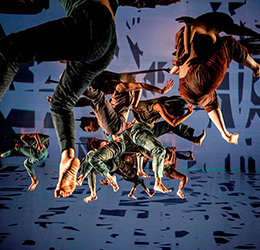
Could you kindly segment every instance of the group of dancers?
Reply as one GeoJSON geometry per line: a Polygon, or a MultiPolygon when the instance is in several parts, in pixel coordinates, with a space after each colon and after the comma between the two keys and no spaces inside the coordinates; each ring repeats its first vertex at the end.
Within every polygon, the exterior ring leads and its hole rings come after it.
{"type": "MultiPolygon", "coordinates": [[[[177,193],[180,198],[185,198],[182,191],[189,178],[176,170],[176,151],[174,145],[167,150],[157,137],[161,135],[172,132],[200,146],[206,135],[205,130],[199,136],[194,136],[194,129],[182,123],[193,113],[194,105],[203,107],[219,131],[224,140],[230,143],[238,144],[239,134],[227,132],[220,108],[216,91],[223,79],[231,59],[243,64],[252,70],[255,77],[260,77],[260,65],[250,56],[247,48],[231,36],[220,36],[221,31],[231,35],[241,35],[259,38],[259,34],[250,29],[236,25],[230,16],[224,13],[206,13],[196,18],[182,17],[175,20],[185,24],[175,36],[176,46],[176,59],[172,61],[173,66],[170,73],[179,75],[179,96],[164,96],[150,100],[140,100],[142,90],[151,91],[164,95],[170,91],[174,84],[173,80],[168,80],[162,89],[145,83],[136,82],[132,74],[119,74],[105,70],[112,59],[116,48],[115,17],[118,6],[147,7],[153,8],[157,5],[169,5],[180,1],[170,0],[59,0],[65,9],[66,17],[6,36],[0,40],[0,99],[4,95],[18,70],[19,64],[33,60],[40,61],[66,60],[66,66],[58,85],[49,101],[52,118],[60,146],[61,156],[59,168],[59,179],[54,194],[56,198],[67,197],[73,193],[77,185],[81,185],[85,177],[88,177],[91,195],[84,200],[88,202],[97,199],[95,177],[98,172],[107,179],[101,183],[111,185],[114,191],[118,191],[119,187],[115,177],[115,173],[122,175],[124,179],[132,181],[134,185],[129,194],[130,198],[135,198],[134,192],[140,183],[149,196],[153,196],[156,191],[167,193],[172,191],[164,186],[162,180],[163,176],[180,179],[180,183],[177,193]],[[92,148],[84,159],[80,161],[76,156],[76,128],[74,115],[72,108],[77,107],[91,106],[96,117],[82,117],[80,127],[87,132],[92,132],[99,129],[108,136],[106,142],[92,143],[92,148]],[[155,182],[152,192],[139,176],[148,177],[142,170],[142,161],[144,156],[151,159],[155,182]],[[137,169],[124,152],[136,153],[137,157],[137,169]],[[129,111],[133,111],[134,121],[128,121],[129,111]],[[106,95],[111,95],[111,101],[107,99],[106,95]]],[[[32,137],[37,141],[36,152],[42,152],[46,147],[34,134],[32,137]]],[[[38,183],[33,177],[30,190],[34,189],[38,183]]],[[[187,159],[194,159],[191,154],[187,159]]]]}

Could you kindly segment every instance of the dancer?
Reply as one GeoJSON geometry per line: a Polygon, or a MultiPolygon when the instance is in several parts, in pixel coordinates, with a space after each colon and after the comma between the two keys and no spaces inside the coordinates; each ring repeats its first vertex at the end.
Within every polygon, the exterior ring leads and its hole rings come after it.
{"type": "Polygon", "coordinates": [[[143,113],[139,113],[133,112],[135,117],[136,121],[131,130],[130,136],[134,143],[141,146],[149,151],[153,154],[153,170],[155,174],[155,182],[154,189],[161,192],[166,193],[171,191],[164,186],[161,179],[163,175],[163,161],[165,157],[165,149],[162,144],[154,134],[152,130],[154,124],[162,118],[171,126],[175,127],[188,118],[192,114],[193,110],[193,105],[187,104],[187,113],[184,113],[184,101],[177,98],[170,106],[167,102],[171,98],[159,98],[145,101],[140,101],[138,107],[144,111],[143,113]]]}
{"type": "Polygon", "coordinates": [[[247,49],[231,36],[220,37],[219,33],[223,31],[228,34],[243,35],[241,34],[255,36],[259,34],[249,29],[235,25],[231,17],[224,13],[207,13],[194,19],[189,17],[184,17],[175,19],[186,24],[176,35],[176,61],[172,61],[174,66],[171,71],[172,74],[179,74],[179,93],[188,103],[199,106],[203,106],[209,117],[213,122],[219,131],[223,139],[230,143],[238,144],[239,133],[233,133],[227,132],[220,108],[217,95],[215,91],[221,83],[224,77],[229,64],[232,59],[239,63],[243,63],[244,65],[252,70],[255,77],[259,77],[260,73],[260,66],[248,53],[247,49]]]}
{"type": "MultiPolygon", "coordinates": [[[[123,177],[124,180],[134,183],[134,184],[129,193],[128,196],[129,197],[133,199],[137,199],[137,197],[133,195],[139,185],[143,188],[143,190],[147,193],[149,197],[151,197],[155,194],[156,190],[150,191],[149,189],[146,185],[143,179],[142,179],[137,175],[136,162],[136,158],[132,158],[137,154],[130,154],[126,153],[120,157],[120,164],[118,168],[112,173],[110,174],[115,174],[115,173],[123,177]]],[[[110,184],[106,181],[100,180],[101,185],[107,185],[110,184]]]]}
{"type": "MultiPolygon", "coordinates": [[[[193,154],[191,151],[189,156],[186,156],[178,152],[176,152],[176,147],[168,147],[166,150],[166,155],[164,161],[163,173],[167,178],[172,179],[179,179],[180,181],[179,185],[178,190],[176,193],[181,199],[185,199],[187,197],[183,195],[183,190],[185,186],[188,181],[188,177],[184,174],[177,171],[177,163],[176,158],[178,158],[188,160],[194,160],[193,154]]],[[[148,157],[152,159],[152,156],[151,155],[148,157]]]]}
{"type": "MultiPolygon", "coordinates": [[[[123,177],[124,180],[129,181],[135,183],[127,197],[134,199],[138,199],[133,195],[139,184],[140,184],[147,194],[151,197],[155,194],[155,190],[151,192],[146,186],[144,180],[137,176],[137,171],[136,167],[137,163],[133,155],[138,155],[139,158],[144,156],[140,153],[129,154],[127,153],[120,157],[120,163],[118,166],[118,161],[108,161],[106,164],[110,170],[110,174],[113,176],[115,173],[123,177]]],[[[183,190],[189,178],[175,169],[177,169],[177,163],[176,158],[188,160],[194,160],[193,152],[189,152],[188,156],[176,151],[176,147],[168,147],[166,150],[166,155],[164,161],[163,172],[166,177],[172,179],[179,179],[180,181],[178,190],[176,194],[182,199],[187,198],[183,194],[183,190]]],[[[97,199],[96,190],[96,176],[97,172],[91,171],[87,176],[89,185],[91,192],[91,196],[84,198],[85,202],[88,202],[97,199]]],[[[77,181],[78,185],[81,185],[83,181],[86,176],[86,164],[88,164],[85,158],[82,163],[79,171],[81,174],[77,181]]],[[[91,148],[98,147],[104,143],[104,141],[95,139],[91,141],[91,148]]],[[[153,155],[149,152],[147,150],[145,156],[153,160],[153,155]]],[[[109,185],[109,181],[100,180],[101,185],[109,185]]]]}
{"type": "Polygon", "coordinates": [[[56,89],[53,95],[50,106],[53,121],[60,146],[61,154],[61,158],[59,168],[59,179],[54,194],[56,198],[70,196],[76,188],[76,175],[80,164],[79,159],[75,157],[75,140],[76,138],[74,114],[72,110],[78,99],[95,77],[103,71],[109,64],[113,57],[117,45],[115,29],[115,20],[114,16],[119,5],[138,7],[154,7],[157,5],[167,5],[178,2],[170,0],[156,0],[151,2],[150,0],[123,0],[119,1],[115,0],[59,0],[65,11],[66,17],[37,26],[5,37],[0,40],[0,100],[17,74],[19,64],[33,60],[36,61],[50,61],[67,60],[66,68],[56,89]]]}
{"type": "MultiPolygon", "coordinates": [[[[154,119],[156,118],[154,125],[151,130],[155,137],[158,137],[167,133],[172,132],[181,137],[194,143],[195,145],[200,146],[205,138],[206,135],[205,130],[198,136],[194,136],[194,129],[185,124],[181,123],[174,127],[165,121],[156,122],[161,116],[158,117],[156,112],[154,112],[154,119]]],[[[147,149],[146,149],[140,145],[135,144],[130,136],[131,127],[123,134],[123,138],[125,146],[126,147],[125,152],[140,152],[145,156],[147,149]]],[[[81,117],[80,122],[81,120],[80,126],[83,131],[90,132],[96,132],[99,128],[98,120],[94,117],[81,117]]],[[[161,98],[153,99],[146,102],[147,101],[141,101],[140,104],[145,111],[144,103],[148,104],[149,103],[151,104],[153,100],[155,103],[164,100],[165,103],[169,102],[173,97],[167,98],[169,97],[163,97],[161,98]]],[[[138,176],[141,176],[145,178],[151,177],[143,171],[141,162],[138,161],[138,176]]],[[[177,108],[178,102],[173,102],[168,105],[165,106],[172,106],[177,108]]],[[[170,112],[173,111],[169,108],[170,112]]],[[[152,114],[151,117],[152,119],[152,114]]]]}
{"type": "Polygon", "coordinates": [[[100,125],[108,134],[115,135],[122,133],[125,129],[131,106],[133,106],[133,109],[137,112],[143,112],[137,108],[141,95],[141,91],[144,90],[150,91],[161,94],[165,94],[170,91],[174,84],[173,80],[168,80],[163,88],[161,89],[155,86],[149,84],[136,82],[133,75],[129,74],[117,74],[113,72],[104,71],[92,82],[92,86],[89,86],[84,93],[85,97],[81,97],[76,104],[75,107],[91,106],[97,118],[100,125]],[[107,94],[111,94],[111,98],[110,101],[104,96],[107,94]],[[122,81],[122,75],[123,75],[124,81],[122,81]]]}
{"type": "MultiPolygon", "coordinates": [[[[136,175],[137,171],[135,167],[135,161],[130,157],[126,157],[129,155],[123,155],[119,158],[114,158],[104,162],[112,175],[115,181],[116,179],[115,173],[123,177],[124,180],[129,181],[134,183],[134,185],[130,192],[128,196],[133,199],[137,199],[133,194],[139,184],[151,198],[154,195],[155,191],[151,192],[145,184],[143,180],[136,175]]],[[[89,168],[90,162],[89,164],[90,155],[95,152],[92,150],[88,152],[86,157],[82,159],[81,164],[79,171],[80,175],[77,179],[77,185],[80,186],[82,185],[83,181],[87,176],[88,180],[88,184],[91,192],[90,196],[87,197],[83,200],[87,203],[93,201],[97,199],[96,188],[96,176],[99,172],[92,168],[89,172],[89,168]]],[[[106,142],[102,140],[93,139],[88,145],[96,150],[102,145],[106,144],[106,142]]],[[[104,181],[100,180],[101,185],[109,185],[110,181],[108,180],[104,181]]]]}
{"type": "MultiPolygon", "coordinates": [[[[103,172],[99,172],[97,169],[92,167],[89,161],[91,156],[95,151],[96,150],[102,146],[102,143],[97,142],[96,140],[95,146],[93,143],[93,146],[94,150],[90,150],[86,156],[81,161],[80,167],[79,170],[80,176],[78,177],[76,182],[78,186],[82,185],[83,181],[87,176],[88,180],[88,184],[91,192],[91,195],[83,199],[87,203],[91,201],[97,200],[96,185],[96,174],[100,173],[104,176],[103,172]]],[[[119,163],[116,158],[113,158],[106,161],[103,161],[103,164],[105,164],[107,169],[110,171],[114,172],[118,167],[119,163]]],[[[107,183],[107,185],[111,184],[111,178],[116,184],[116,178],[112,173],[110,181],[109,178],[106,183],[107,183]]],[[[114,191],[118,191],[118,189],[116,189],[112,186],[114,190],[114,191]]]]}
{"type": "Polygon", "coordinates": [[[34,170],[33,165],[38,162],[43,161],[47,158],[48,154],[48,153],[47,149],[49,145],[49,136],[48,136],[41,134],[24,134],[19,137],[19,138],[15,140],[15,145],[14,149],[8,151],[0,154],[0,158],[3,158],[17,156],[24,156],[28,157],[24,162],[24,167],[26,168],[27,172],[31,179],[31,184],[28,189],[30,191],[36,190],[35,189],[39,182],[37,178],[34,170]]]}

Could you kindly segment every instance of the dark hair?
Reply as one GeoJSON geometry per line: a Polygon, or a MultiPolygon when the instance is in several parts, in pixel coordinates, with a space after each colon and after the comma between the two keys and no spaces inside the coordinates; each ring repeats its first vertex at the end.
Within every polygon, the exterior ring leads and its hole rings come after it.
{"type": "Polygon", "coordinates": [[[165,102],[166,104],[165,106],[168,112],[174,115],[175,117],[182,116],[185,112],[185,106],[186,102],[182,99],[178,99],[180,100],[175,100],[167,102],[165,102]],[[172,112],[170,112],[168,111],[172,110],[172,112]]]}
{"type": "Polygon", "coordinates": [[[80,120],[81,121],[80,125],[79,125],[82,130],[85,131],[85,127],[90,125],[90,122],[96,121],[98,119],[95,117],[81,117],[80,120]]]}
{"type": "Polygon", "coordinates": [[[114,92],[115,87],[120,81],[120,75],[116,73],[108,71],[105,71],[103,72],[95,78],[91,84],[92,87],[96,89],[99,89],[105,93],[105,94],[108,93],[114,92]]]}
{"type": "Polygon", "coordinates": [[[201,23],[201,22],[205,23],[206,27],[209,28],[215,27],[217,29],[224,31],[234,25],[234,21],[233,20],[228,14],[221,12],[210,12],[201,15],[194,19],[199,23],[201,23]]]}

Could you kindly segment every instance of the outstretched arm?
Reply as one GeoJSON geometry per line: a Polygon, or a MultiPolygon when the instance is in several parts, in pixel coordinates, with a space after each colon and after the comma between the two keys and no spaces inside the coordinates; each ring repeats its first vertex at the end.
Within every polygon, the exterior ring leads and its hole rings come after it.
{"type": "Polygon", "coordinates": [[[176,117],[169,113],[168,112],[166,108],[163,104],[157,103],[153,106],[153,108],[154,110],[160,113],[160,114],[164,120],[172,126],[174,127],[183,122],[193,113],[193,105],[189,104],[186,105],[188,105],[188,109],[186,113],[184,115],[177,117],[176,117]]]}
{"type": "Polygon", "coordinates": [[[157,87],[150,84],[142,83],[121,83],[116,86],[116,90],[120,92],[127,91],[131,91],[144,90],[151,91],[156,93],[163,94],[167,93],[172,88],[174,84],[174,80],[170,79],[171,80],[168,80],[163,88],[161,89],[157,87]]]}

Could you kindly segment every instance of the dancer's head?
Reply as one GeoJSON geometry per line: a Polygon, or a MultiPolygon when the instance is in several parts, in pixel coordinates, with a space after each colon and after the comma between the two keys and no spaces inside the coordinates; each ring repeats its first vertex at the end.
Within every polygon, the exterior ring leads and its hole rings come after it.
{"type": "Polygon", "coordinates": [[[114,92],[115,88],[116,85],[121,81],[120,79],[120,75],[116,73],[108,71],[105,71],[103,72],[95,78],[91,84],[92,87],[102,90],[105,94],[110,94],[114,92]]]}
{"type": "Polygon", "coordinates": [[[98,130],[99,128],[98,122],[96,118],[94,117],[81,117],[80,122],[81,120],[80,126],[83,131],[90,132],[94,132],[98,130]]]}
{"type": "Polygon", "coordinates": [[[169,101],[164,103],[164,104],[166,108],[168,113],[174,115],[175,117],[182,116],[185,112],[185,106],[186,102],[182,99],[177,99],[175,100],[169,101]]]}

